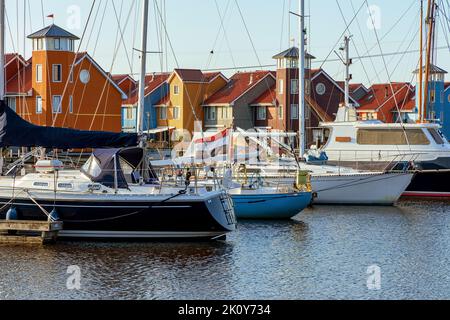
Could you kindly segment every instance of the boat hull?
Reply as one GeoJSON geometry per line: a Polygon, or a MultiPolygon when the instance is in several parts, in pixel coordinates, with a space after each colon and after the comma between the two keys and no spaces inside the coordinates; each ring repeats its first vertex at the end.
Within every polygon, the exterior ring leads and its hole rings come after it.
{"type": "Polygon", "coordinates": [[[234,204],[236,217],[239,219],[290,219],[298,214],[309,205],[311,204],[312,198],[312,194],[308,192],[301,192],[303,193],[273,194],[232,194],[231,197],[234,204]]]}
{"type": "MultiPolygon", "coordinates": [[[[234,213],[230,210],[227,215],[222,205],[223,198],[216,196],[204,201],[169,201],[165,202],[157,201],[115,201],[111,200],[91,201],[58,200],[54,202],[48,199],[35,198],[41,207],[50,212],[55,208],[60,219],[64,224],[64,230],[60,232],[59,237],[74,239],[196,239],[213,239],[222,237],[235,229],[234,213]]],[[[0,206],[5,206],[0,212],[0,219],[5,219],[6,213],[11,206],[15,207],[19,214],[19,220],[46,220],[47,218],[43,211],[30,199],[18,199],[9,205],[10,198],[0,198],[0,206]]]]}

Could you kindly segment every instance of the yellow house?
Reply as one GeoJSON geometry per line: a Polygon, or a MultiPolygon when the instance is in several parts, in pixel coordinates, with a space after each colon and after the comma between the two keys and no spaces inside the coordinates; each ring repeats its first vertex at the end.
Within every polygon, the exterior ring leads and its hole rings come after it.
{"type": "Polygon", "coordinates": [[[226,85],[229,81],[221,72],[208,73],[204,73],[199,70],[191,69],[175,69],[167,81],[169,83],[170,93],[168,96],[156,104],[157,110],[157,123],[159,128],[167,128],[170,130],[175,130],[175,136],[179,137],[185,129],[191,133],[194,131],[194,125],[195,121],[203,121],[204,117],[202,104],[211,96],[226,85]]]}

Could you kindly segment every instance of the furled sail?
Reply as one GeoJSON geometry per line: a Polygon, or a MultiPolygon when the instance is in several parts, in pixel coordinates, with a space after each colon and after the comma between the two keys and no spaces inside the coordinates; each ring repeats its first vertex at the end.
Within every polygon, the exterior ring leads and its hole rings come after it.
{"type": "Polygon", "coordinates": [[[72,129],[37,126],[26,121],[9,108],[4,101],[0,101],[0,147],[39,147],[64,149],[101,148],[115,148],[135,146],[139,143],[137,134],[120,133],[93,131],[84,131],[72,129]]]}

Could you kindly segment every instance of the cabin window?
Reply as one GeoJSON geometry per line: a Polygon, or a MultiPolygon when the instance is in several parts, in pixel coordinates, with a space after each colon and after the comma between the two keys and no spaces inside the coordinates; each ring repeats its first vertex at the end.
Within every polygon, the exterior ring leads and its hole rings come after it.
{"type": "Polygon", "coordinates": [[[49,187],[49,183],[47,182],[42,182],[36,181],[38,182],[34,182],[33,185],[33,186],[38,187],[49,187]]]}
{"type": "Polygon", "coordinates": [[[299,92],[299,83],[298,79],[292,79],[291,82],[291,94],[298,94],[299,92]]]}
{"type": "Polygon", "coordinates": [[[36,99],[36,112],[37,114],[41,114],[43,109],[42,101],[42,97],[41,96],[37,96],[36,99]]]}
{"type": "Polygon", "coordinates": [[[61,189],[73,189],[73,185],[70,183],[58,183],[58,188],[61,189]]]}
{"type": "Polygon", "coordinates": [[[159,116],[160,120],[167,120],[167,108],[165,107],[163,107],[159,109],[159,116]]]}
{"type": "Polygon", "coordinates": [[[445,144],[444,140],[443,139],[439,133],[434,129],[428,129],[428,130],[436,144],[445,144]]]}
{"type": "Polygon", "coordinates": [[[176,106],[177,107],[173,107],[173,119],[176,120],[180,118],[180,108],[176,106]]]}
{"type": "Polygon", "coordinates": [[[258,106],[260,107],[257,107],[257,120],[266,120],[266,107],[262,106],[258,106]]]}
{"type": "Polygon", "coordinates": [[[43,75],[42,71],[43,69],[42,64],[37,64],[36,67],[36,82],[38,83],[42,82],[42,73],[43,75]]]}
{"type": "Polygon", "coordinates": [[[429,145],[430,143],[423,131],[420,129],[408,129],[405,131],[401,129],[359,129],[357,135],[357,143],[361,145],[425,145],[429,145]]]}
{"type": "Polygon", "coordinates": [[[62,113],[62,97],[59,95],[54,95],[52,99],[52,110],[54,114],[61,113],[62,113]]]}
{"type": "Polygon", "coordinates": [[[62,65],[60,64],[55,64],[52,66],[53,74],[53,82],[62,82],[62,65]]]}
{"type": "Polygon", "coordinates": [[[291,119],[293,119],[294,120],[299,118],[299,111],[298,104],[292,104],[291,107],[291,119]]]}

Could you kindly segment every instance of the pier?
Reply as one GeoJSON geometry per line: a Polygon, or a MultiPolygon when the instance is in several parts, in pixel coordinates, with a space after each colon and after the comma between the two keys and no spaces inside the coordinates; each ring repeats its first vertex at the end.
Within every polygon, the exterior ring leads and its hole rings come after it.
{"type": "Polygon", "coordinates": [[[51,244],[56,242],[59,233],[63,228],[63,223],[58,221],[40,221],[18,220],[0,220],[0,243],[29,244],[51,244]]]}

